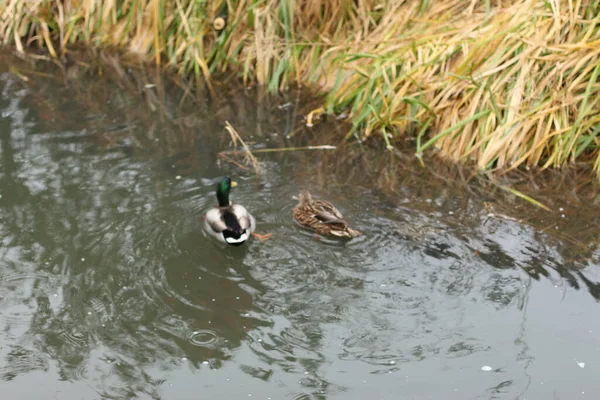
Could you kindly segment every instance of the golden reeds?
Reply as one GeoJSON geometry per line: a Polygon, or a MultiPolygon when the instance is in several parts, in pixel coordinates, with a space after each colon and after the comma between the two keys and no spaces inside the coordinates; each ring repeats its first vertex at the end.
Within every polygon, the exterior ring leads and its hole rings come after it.
{"type": "Polygon", "coordinates": [[[377,134],[390,149],[394,139],[405,138],[415,141],[417,156],[434,147],[447,159],[473,162],[482,170],[506,171],[522,165],[548,167],[590,160],[595,171],[600,173],[600,82],[600,2],[589,0],[492,0],[485,2],[466,0],[390,0],[385,2],[370,0],[295,1],[291,0],[231,0],[214,2],[149,0],[62,0],[7,0],[0,4],[0,41],[13,44],[19,53],[33,45],[45,48],[56,58],[78,43],[96,46],[115,46],[159,64],[177,68],[181,74],[194,74],[208,78],[220,71],[239,71],[246,83],[257,82],[273,91],[293,85],[317,86],[328,93],[323,108],[328,113],[348,113],[354,126],[352,133],[362,139],[377,134]]]}

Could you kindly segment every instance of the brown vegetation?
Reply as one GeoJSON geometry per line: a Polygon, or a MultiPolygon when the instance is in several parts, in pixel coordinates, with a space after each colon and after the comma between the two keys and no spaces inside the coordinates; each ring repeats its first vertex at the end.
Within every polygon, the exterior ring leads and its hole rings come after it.
{"type": "Polygon", "coordinates": [[[202,76],[208,80],[217,72],[238,71],[246,83],[257,82],[273,91],[293,85],[317,86],[328,94],[322,108],[326,114],[348,115],[354,125],[350,133],[362,139],[372,136],[381,137],[389,148],[399,138],[414,141],[419,158],[426,150],[436,147],[444,158],[475,163],[480,170],[507,171],[521,165],[549,167],[583,161],[600,171],[599,139],[600,127],[600,2],[588,0],[443,0],[432,2],[425,0],[347,0],[319,1],[267,0],[191,1],[139,0],[111,1],[89,0],[41,1],[7,0],[0,5],[0,41],[14,44],[20,53],[30,46],[45,47],[53,58],[61,58],[76,44],[122,48],[129,54],[177,69],[180,74],[202,76]]]}

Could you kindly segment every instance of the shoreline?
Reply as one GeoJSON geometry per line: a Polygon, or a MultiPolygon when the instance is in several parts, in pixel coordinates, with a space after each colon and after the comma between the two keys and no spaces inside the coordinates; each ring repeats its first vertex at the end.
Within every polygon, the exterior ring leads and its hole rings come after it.
{"type": "Polygon", "coordinates": [[[480,171],[502,173],[521,166],[548,168],[589,161],[597,174],[600,170],[600,152],[596,142],[600,129],[598,77],[600,73],[600,17],[600,5],[560,2],[561,9],[553,9],[548,2],[516,0],[504,7],[477,6],[472,1],[446,0],[427,6],[420,1],[394,2],[378,5],[341,0],[323,5],[313,1],[301,4],[290,1],[235,1],[230,11],[224,1],[209,5],[192,2],[127,2],[98,9],[84,3],[42,1],[33,5],[23,0],[15,0],[0,6],[4,22],[0,27],[0,40],[24,54],[29,46],[37,46],[58,61],[75,45],[118,49],[145,62],[155,62],[159,67],[173,69],[182,77],[202,77],[209,83],[217,73],[235,73],[246,84],[264,85],[271,93],[297,85],[319,90],[326,96],[321,107],[314,112],[348,116],[353,125],[348,134],[363,139],[375,136],[391,148],[399,140],[414,140],[417,156],[436,149],[440,156],[452,161],[473,164],[480,171]]]}

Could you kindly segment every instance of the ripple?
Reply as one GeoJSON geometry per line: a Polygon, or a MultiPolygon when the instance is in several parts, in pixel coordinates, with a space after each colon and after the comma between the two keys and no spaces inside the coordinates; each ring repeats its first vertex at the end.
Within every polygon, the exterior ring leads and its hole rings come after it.
{"type": "Polygon", "coordinates": [[[49,275],[41,273],[32,273],[16,274],[6,273],[4,274],[0,274],[0,282],[11,282],[23,280],[28,280],[49,279],[49,275]]]}
{"type": "Polygon", "coordinates": [[[189,335],[188,340],[192,345],[200,347],[209,347],[214,345],[221,340],[217,333],[211,330],[205,329],[201,330],[194,331],[189,335]]]}
{"type": "Polygon", "coordinates": [[[34,317],[35,313],[31,311],[26,311],[24,312],[12,312],[8,314],[0,314],[0,319],[6,327],[6,328],[15,326],[19,326],[27,323],[34,317]]]}
{"type": "Polygon", "coordinates": [[[118,375],[119,362],[116,358],[109,356],[105,355],[97,360],[99,361],[95,368],[95,375],[101,380],[110,380],[113,376],[118,375]]]}
{"type": "Polygon", "coordinates": [[[185,214],[190,213],[197,214],[201,214],[207,211],[207,209],[216,204],[216,199],[213,192],[207,193],[201,188],[197,187],[197,185],[183,185],[175,189],[174,192],[168,200],[175,206],[180,207],[185,214]]]}
{"type": "Polygon", "coordinates": [[[87,380],[89,376],[88,372],[88,368],[87,364],[84,362],[79,365],[73,370],[73,374],[76,380],[87,380]]]}
{"type": "Polygon", "coordinates": [[[74,329],[69,332],[65,330],[58,335],[61,340],[67,344],[76,348],[83,348],[88,346],[88,342],[87,338],[85,334],[74,329]]]}
{"type": "Polygon", "coordinates": [[[48,361],[43,354],[40,354],[36,351],[24,348],[20,346],[14,346],[6,356],[4,368],[0,369],[4,380],[11,380],[20,374],[28,373],[35,370],[47,370],[48,366],[48,361]]]}
{"type": "Polygon", "coordinates": [[[293,223],[298,226],[301,226],[293,219],[292,214],[293,210],[297,203],[295,200],[291,199],[291,201],[278,206],[273,222],[282,225],[290,225],[293,223]]]}

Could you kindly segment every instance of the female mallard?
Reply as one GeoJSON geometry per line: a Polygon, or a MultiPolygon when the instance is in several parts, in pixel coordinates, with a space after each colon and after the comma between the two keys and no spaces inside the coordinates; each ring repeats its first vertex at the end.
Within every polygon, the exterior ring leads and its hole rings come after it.
{"type": "Polygon", "coordinates": [[[248,211],[245,207],[239,204],[233,204],[229,199],[229,195],[231,188],[237,186],[236,182],[232,181],[228,176],[219,181],[216,188],[216,194],[218,201],[218,206],[209,210],[205,216],[205,228],[209,234],[218,240],[229,245],[238,246],[246,242],[250,234],[257,237],[262,241],[271,236],[270,234],[265,235],[261,235],[254,233],[256,225],[255,218],[248,211]]]}
{"type": "Polygon", "coordinates": [[[331,203],[325,200],[313,200],[311,194],[306,190],[302,190],[298,197],[299,202],[293,210],[292,214],[294,219],[300,224],[314,230],[319,234],[339,237],[352,238],[361,235],[361,232],[350,228],[339,210],[331,203]]]}

